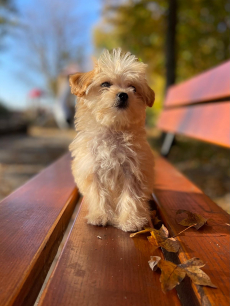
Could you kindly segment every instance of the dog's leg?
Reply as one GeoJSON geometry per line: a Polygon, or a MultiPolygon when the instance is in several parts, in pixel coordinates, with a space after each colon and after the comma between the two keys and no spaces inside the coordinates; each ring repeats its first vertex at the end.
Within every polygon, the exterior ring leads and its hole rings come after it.
{"type": "Polygon", "coordinates": [[[121,194],[119,200],[117,208],[117,217],[115,226],[125,231],[132,231],[141,230],[144,225],[148,224],[149,210],[148,200],[146,195],[146,191],[144,185],[139,181],[131,174],[126,176],[124,186],[121,194]]]}
{"type": "Polygon", "coordinates": [[[88,208],[88,214],[86,217],[89,224],[96,225],[100,225],[104,226],[108,223],[109,219],[110,206],[109,204],[108,197],[106,193],[106,190],[101,185],[96,176],[95,176],[90,185],[85,196],[85,201],[87,202],[88,208]]]}

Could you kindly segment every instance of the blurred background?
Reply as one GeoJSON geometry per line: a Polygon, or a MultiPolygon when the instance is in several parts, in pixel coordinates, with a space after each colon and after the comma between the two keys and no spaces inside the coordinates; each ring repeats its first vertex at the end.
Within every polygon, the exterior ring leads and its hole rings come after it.
{"type": "MultiPolygon", "coordinates": [[[[92,56],[98,56],[104,48],[111,49],[117,47],[130,51],[143,61],[148,64],[148,77],[149,83],[156,93],[156,101],[153,108],[147,110],[146,127],[150,144],[158,151],[162,143],[161,131],[157,130],[155,124],[160,113],[168,86],[180,82],[230,59],[230,0],[192,0],[188,2],[180,0],[90,0],[86,1],[74,0],[0,0],[0,199],[5,197],[42,169],[67,151],[69,144],[74,136],[73,122],[75,99],[70,93],[68,82],[68,75],[77,71],[86,71],[92,69],[92,56]]],[[[230,213],[230,167],[229,150],[178,135],[169,155],[168,159],[217,203],[230,213]]]]}

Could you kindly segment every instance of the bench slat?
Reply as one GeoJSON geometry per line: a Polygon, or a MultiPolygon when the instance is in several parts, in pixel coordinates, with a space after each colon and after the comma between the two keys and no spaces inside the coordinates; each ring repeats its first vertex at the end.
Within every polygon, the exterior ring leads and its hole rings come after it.
{"type": "Polygon", "coordinates": [[[0,300],[0,305],[33,305],[57,250],[60,241],[74,209],[76,205],[78,194],[73,179],[70,168],[70,156],[68,154],[46,169],[23,186],[9,196],[0,203],[0,300]]]}
{"type": "MultiPolygon", "coordinates": [[[[61,306],[90,305],[108,305],[112,306],[133,305],[147,306],[152,305],[181,305],[179,301],[175,290],[173,290],[166,295],[161,291],[158,273],[153,273],[149,267],[148,262],[151,254],[151,246],[145,237],[139,237],[139,239],[130,239],[129,234],[112,227],[102,227],[87,225],[85,217],[87,210],[86,203],[82,203],[81,207],[68,241],[66,244],[60,259],[44,291],[38,306],[50,306],[57,305],[61,306]],[[102,240],[96,237],[101,236],[102,240]]],[[[161,252],[157,250],[156,255],[162,256],[161,252]]]]}
{"type": "Polygon", "coordinates": [[[208,101],[219,100],[230,98],[230,61],[228,61],[193,78],[180,84],[169,87],[164,105],[164,107],[173,107],[183,105],[208,101]]]}
{"type": "Polygon", "coordinates": [[[230,260],[229,247],[230,243],[229,234],[229,226],[225,225],[229,222],[229,215],[219,207],[205,195],[163,158],[157,156],[155,171],[156,171],[155,194],[158,201],[159,209],[164,223],[169,230],[172,237],[186,228],[176,223],[176,210],[183,209],[200,214],[206,218],[210,219],[206,225],[198,231],[191,228],[178,237],[183,251],[179,253],[179,259],[182,262],[193,257],[198,257],[203,260],[206,265],[203,269],[209,276],[218,289],[211,288],[192,285],[195,294],[200,305],[219,305],[226,306],[230,304],[229,287],[229,264],[230,260]]]}
{"type": "Polygon", "coordinates": [[[229,127],[230,117],[230,102],[227,101],[223,102],[213,103],[170,109],[165,109],[161,114],[157,125],[159,129],[169,132],[182,134],[205,141],[227,147],[230,147],[230,131],[229,127]]]}

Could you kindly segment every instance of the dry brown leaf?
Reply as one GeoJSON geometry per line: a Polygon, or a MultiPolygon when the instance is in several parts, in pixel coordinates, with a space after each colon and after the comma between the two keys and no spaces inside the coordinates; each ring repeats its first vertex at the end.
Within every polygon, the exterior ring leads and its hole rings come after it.
{"type": "Polygon", "coordinates": [[[197,224],[192,224],[192,225],[183,230],[177,234],[172,237],[173,238],[177,237],[178,236],[189,229],[190,228],[194,226],[195,225],[197,224]]]}
{"type": "Polygon", "coordinates": [[[164,293],[172,289],[181,282],[184,278],[186,274],[189,276],[193,283],[198,285],[209,286],[215,288],[217,288],[211,281],[208,275],[203,271],[199,269],[205,265],[199,258],[193,258],[181,264],[177,265],[171,262],[162,259],[158,256],[151,256],[149,263],[150,268],[155,272],[158,266],[161,270],[161,275],[160,279],[162,290],[164,293]]]}
{"type": "Polygon", "coordinates": [[[156,271],[158,262],[161,260],[161,257],[157,256],[150,256],[150,260],[148,261],[150,268],[154,271],[156,271]]]}
{"type": "Polygon", "coordinates": [[[198,258],[193,258],[180,265],[179,266],[185,270],[187,274],[195,284],[199,285],[208,286],[215,288],[217,288],[211,281],[208,275],[203,271],[200,268],[204,266],[205,265],[202,260],[201,260],[198,258]]]}
{"type": "Polygon", "coordinates": [[[151,228],[145,228],[144,230],[134,233],[130,234],[131,239],[132,238],[136,236],[137,235],[145,233],[150,232],[155,229],[151,228]]]}
{"type": "MultiPolygon", "coordinates": [[[[163,224],[160,229],[161,230],[158,230],[159,233],[162,238],[168,238],[169,233],[167,229],[163,224]]],[[[157,231],[156,229],[155,231],[157,231]]]]}
{"type": "Polygon", "coordinates": [[[160,229],[160,230],[153,229],[151,232],[151,236],[147,237],[152,246],[156,248],[154,249],[161,247],[170,252],[178,253],[180,247],[179,243],[176,239],[172,238],[168,238],[169,233],[168,232],[167,228],[163,225],[162,226],[160,229]]]}
{"type": "Polygon", "coordinates": [[[173,252],[176,253],[178,252],[180,248],[180,244],[179,244],[178,240],[177,240],[174,238],[169,238],[167,239],[159,245],[169,252],[173,252]]]}
{"type": "Polygon", "coordinates": [[[155,225],[156,225],[161,222],[161,221],[156,214],[157,214],[157,211],[155,210],[153,211],[151,211],[151,218],[154,226],[155,225]]]}
{"type": "Polygon", "coordinates": [[[150,242],[153,247],[153,251],[158,248],[160,247],[160,246],[157,241],[155,237],[156,236],[148,236],[147,238],[149,242],[150,242]]]}
{"type": "Polygon", "coordinates": [[[179,215],[184,213],[187,214],[187,218],[183,219],[180,221],[179,222],[177,221],[178,224],[185,226],[191,226],[193,225],[197,230],[203,226],[207,221],[209,219],[207,219],[202,216],[198,214],[193,213],[187,210],[181,210],[181,209],[177,211],[176,214],[179,215]]]}
{"type": "Polygon", "coordinates": [[[154,217],[152,221],[154,226],[161,222],[162,222],[156,215],[155,219],[154,217]]]}
{"type": "Polygon", "coordinates": [[[164,260],[160,260],[157,265],[161,270],[160,282],[161,282],[162,291],[165,293],[170,290],[172,289],[182,281],[186,275],[186,274],[185,270],[180,267],[169,261],[164,260]]]}
{"type": "Polygon", "coordinates": [[[180,246],[178,240],[177,240],[174,238],[168,238],[168,236],[169,234],[167,229],[163,224],[160,229],[161,230],[157,230],[153,228],[147,228],[141,231],[134,233],[130,234],[131,239],[132,238],[139,234],[144,234],[142,233],[150,232],[151,234],[152,235],[148,237],[147,236],[148,240],[154,248],[155,249],[161,247],[167,250],[167,251],[177,253],[179,250],[180,246]]]}

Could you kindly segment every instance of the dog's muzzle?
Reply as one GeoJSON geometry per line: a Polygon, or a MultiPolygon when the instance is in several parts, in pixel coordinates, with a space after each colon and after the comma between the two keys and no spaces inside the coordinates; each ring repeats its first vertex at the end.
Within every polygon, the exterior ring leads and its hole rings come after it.
{"type": "Polygon", "coordinates": [[[128,107],[128,94],[123,92],[121,92],[117,94],[117,100],[115,105],[117,108],[124,109],[128,107]]]}

